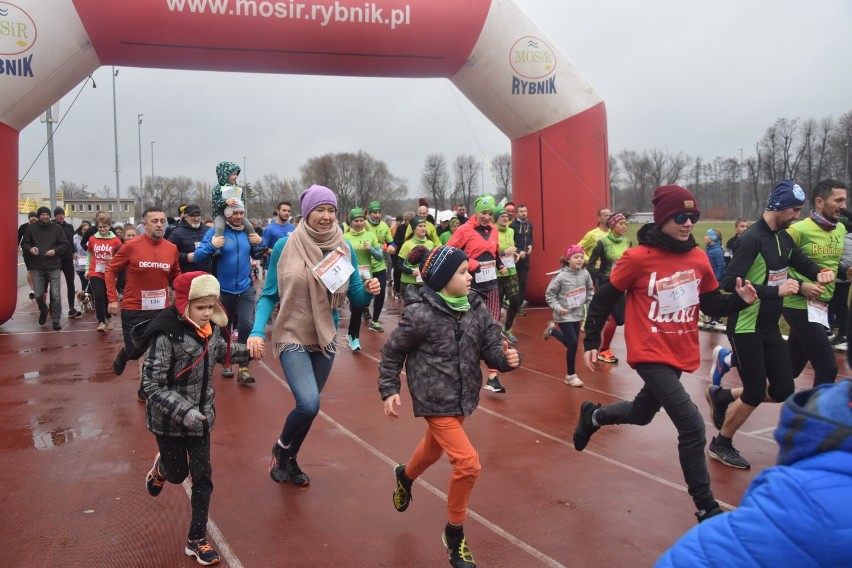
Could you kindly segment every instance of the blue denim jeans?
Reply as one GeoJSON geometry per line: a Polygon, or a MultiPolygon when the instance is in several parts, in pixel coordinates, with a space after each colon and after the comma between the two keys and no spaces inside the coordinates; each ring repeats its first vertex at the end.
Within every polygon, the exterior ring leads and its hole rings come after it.
{"type": "Polygon", "coordinates": [[[250,287],[242,293],[238,294],[233,294],[225,292],[221,292],[220,297],[220,301],[228,317],[229,325],[229,330],[237,329],[239,343],[245,344],[254,324],[256,288],[250,287]]]}
{"type": "Polygon", "coordinates": [[[320,401],[320,394],[324,388],[331,371],[334,359],[334,354],[328,359],[323,353],[302,351],[285,351],[280,354],[280,362],[284,376],[296,401],[296,406],[287,417],[280,438],[282,444],[287,447],[293,458],[297,455],[302,444],[309,431],[314,420],[319,411],[320,401]]]}
{"type": "Polygon", "coordinates": [[[50,304],[49,309],[52,316],[52,322],[59,323],[62,313],[62,309],[60,280],[61,272],[60,268],[45,270],[31,270],[33,282],[33,288],[37,305],[41,311],[48,310],[48,306],[44,299],[44,295],[49,291],[49,296],[50,304]]]}

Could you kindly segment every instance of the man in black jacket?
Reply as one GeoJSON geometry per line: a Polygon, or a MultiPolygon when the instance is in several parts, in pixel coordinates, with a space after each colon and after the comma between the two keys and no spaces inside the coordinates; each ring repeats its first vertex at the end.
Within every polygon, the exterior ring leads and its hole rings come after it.
{"type": "Polygon", "coordinates": [[[526,206],[522,204],[517,206],[515,211],[516,217],[510,225],[514,232],[515,246],[517,250],[518,258],[516,265],[519,287],[519,304],[518,315],[525,316],[526,314],[523,308],[528,276],[530,268],[529,257],[533,248],[533,229],[532,225],[528,220],[528,210],[526,206]]]}
{"type": "Polygon", "coordinates": [[[181,273],[200,271],[212,273],[212,259],[208,258],[197,264],[194,258],[196,249],[199,245],[208,229],[201,221],[201,211],[199,205],[187,205],[182,213],[183,217],[176,227],[172,230],[166,239],[177,246],[179,254],[179,262],[181,273]]]}
{"type": "Polygon", "coordinates": [[[74,249],[72,245],[74,234],[74,227],[65,220],[65,210],[61,207],[54,208],[54,222],[62,229],[67,241],[67,246],[65,252],[60,256],[61,266],[61,271],[65,278],[66,284],[68,304],[69,306],[68,319],[80,317],[83,314],[74,308],[76,295],[75,284],[76,275],[73,257],[74,253],[74,249]]]}
{"type": "Polygon", "coordinates": [[[51,221],[50,208],[42,206],[38,210],[38,221],[27,228],[21,242],[22,249],[27,250],[32,256],[30,266],[33,277],[35,298],[40,310],[39,324],[44,325],[47,319],[48,307],[43,299],[49,284],[50,290],[50,312],[52,316],[54,330],[61,330],[60,322],[62,307],[60,285],[61,257],[68,245],[65,235],[61,227],[51,221]]]}
{"type": "MultiPolygon", "coordinates": [[[[22,248],[22,256],[27,272],[27,281],[30,288],[29,299],[33,300],[35,297],[33,286],[32,275],[30,265],[31,257],[28,252],[28,251],[22,248]]],[[[38,215],[36,211],[30,211],[28,215],[28,222],[19,226],[17,238],[18,245],[20,246],[26,231],[29,226],[36,223],[38,219],[38,215]]]]}

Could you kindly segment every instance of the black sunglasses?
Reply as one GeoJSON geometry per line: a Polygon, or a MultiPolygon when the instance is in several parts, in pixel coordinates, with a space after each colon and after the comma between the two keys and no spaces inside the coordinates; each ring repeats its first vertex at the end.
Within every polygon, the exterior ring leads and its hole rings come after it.
{"type": "Polygon", "coordinates": [[[700,213],[690,213],[682,212],[674,215],[673,218],[676,224],[684,225],[688,219],[693,224],[697,223],[700,217],[700,213]]]}

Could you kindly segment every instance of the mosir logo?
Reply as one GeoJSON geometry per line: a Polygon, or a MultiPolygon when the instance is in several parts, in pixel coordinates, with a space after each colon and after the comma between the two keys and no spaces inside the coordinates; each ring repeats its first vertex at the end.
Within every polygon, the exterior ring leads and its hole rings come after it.
{"type": "Polygon", "coordinates": [[[24,10],[13,4],[5,2],[0,2],[0,56],[14,56],[24,53],[34,45],[37,35],[37,31],[34,21],[24,10]]]}
{"type": "Polygon", "coordinates": [[[512,94],[556,94],[555,76],[556,60],[554,51],[542,40],[533,36],[525,36],[516,41],[510,51],[510,64],[516,75],[512,77],[512,94]]]}

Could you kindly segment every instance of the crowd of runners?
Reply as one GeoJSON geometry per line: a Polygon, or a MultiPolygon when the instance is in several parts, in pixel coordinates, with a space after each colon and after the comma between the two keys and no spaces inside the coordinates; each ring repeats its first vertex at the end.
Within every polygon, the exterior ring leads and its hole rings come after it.
{"type": "MultiPolygon", "coordinates": [[[[156,206],[145,210],[137,227],[118,225],[103,212],[73,228],[61,207],[34,210],[17,235],[40,325],[62,330],[63,307],[60,278],[64,275],[69,320],[92,308],[99,333],[110,333],[119,317],[124,344],[112,358],[113,373],[123,375],[130,361],[144,358],[137,396],[146,406],[147,427],[155,436],[159,451],[145,481],[148,492],[156,497],[166,484],[192,477],[192,516],[184,552],[206,566],[220,559],[206,535],[211,488],[210,437],[215,421],[215,379],[220,375],[252,388],[251,361],[273,352],[295,401],[272,445],[269,474],[273,482],[307,486],[311,480],[296,460],[317,415],[338,349],[361,350],[361,332],[385,334],[382,316],[386,300],[403,308],[381,351],[378,385],[385,415],[396,419],[404,369],[415,416],[425,418],[426,433],[408,461],[394,468],[393,506],[401,512],[409,508],[416,479],[446,452],[452,467],[443,540],[453,568],[476,566],[463,529],[469,497],[482,467],[462,424],[478,405],[481,390],[505,397],[507,390],[498,376],[522,365],[513,328],[525,311],[530,259],[536,252],[528,207],[482,194],[472,203],[434,214],[424,198],[415,211],[389,216],[378,200],[341,212],[334,190],[316,184],[301,192],[297,217],[292,202],[280,202],[268,223],[247,218],[247,199],[238,184],[239,165],[220,162],[212,203],[181,205],[174,220],[156,206]],[[349,323],[340,329],[339,311],[348,305],[349,323]]],[[[832,342],[845,341],[849,286],[837,285],[852,278],[852,232],[847,233],[846,186],[829,178],[806,191],[789,179],[773,188],[761,219],[736,221],[737,234],[722,247],[722,235],[713,228],[703,235],[704,250],[691,233],[701,214],[697,199],[683,186],[657,187],[653,199],[653,222],[641,227],[635,242],[626,236],[629,214],[600,209],[596,225],[576,245],[568,242],[544,297],[553,314],[542,335],[565,347],[566,385],[580,388],[599,364],[617,364],[622,356],[644,383],[634,399],[606,405],[583,401],[572,441],[579,452],[604,425],[647,425],[662,408],[676,428],[681,469],[700,524],[663,556],[659,563],[674,566],[710,565],[699,552],[708,543],[722,541],[740,516],[751,522],[782,496],[789,469],[810,488],[795,506],[815,526],[764,524],[758,543],[745,539],[729,558],[784,558],[790,549],[813,558],[850,559],[850,551],[807,542],[814,530],[837,531],[828,521],[850,524],[850,513],[821,515],[820,507],[831,507],[825,488],[838,488],[831,499],[852,512],[852,408],[849,381],[840,379],[832,342]],[[788,429],[777,466],[761,475],[763,494],[749,494],[739,509],[725,513],[713,496],[706,456],[738,470],[751,466],[733,445],[734,435],[761,402],[784,403],[781,428],[788,429]],[[725,327],[730,347],[716,347],[705,410],[718,432],[707,444],[703,413],[681,385],[681,375],[699,369],[699,318],[725,327]],[[795,380],[809,362],[813,368],[815,390],[793,396],[795,380]],[[611,340],[623,325],[627,352],[615,354],[611,340]],[[736,367],[740,380],[721,382],[736,367]],[[808,198],[811,212],[798,220],[808,198]]]]}

